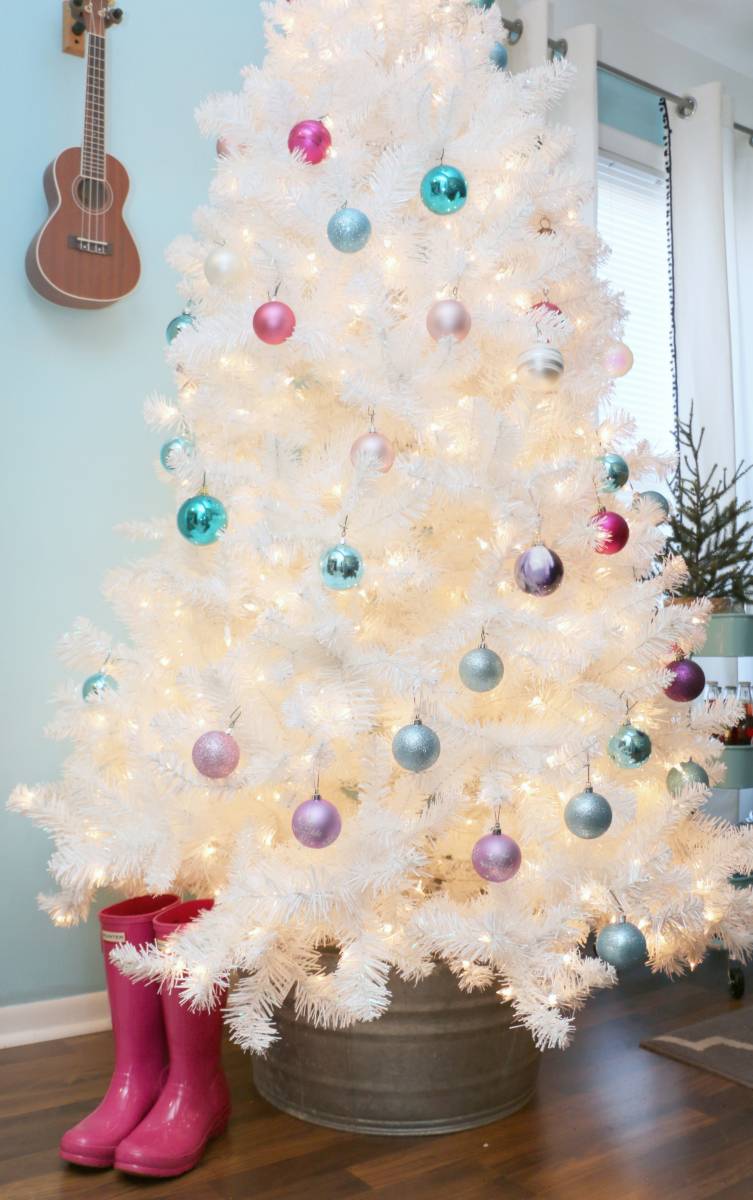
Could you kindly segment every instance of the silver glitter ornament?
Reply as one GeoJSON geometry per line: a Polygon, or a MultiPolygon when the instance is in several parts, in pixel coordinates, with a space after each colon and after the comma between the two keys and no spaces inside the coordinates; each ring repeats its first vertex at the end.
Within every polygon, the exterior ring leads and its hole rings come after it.
{"type": "Polygon", "coordinates": [[[608,830],[612,821],[612,808],[605,797],[595,792],[591,785],[587,785],[583,791],[569,800],[564,811],[564,820],[569,831],[579,838],[588,839],[598,838],[608,830]]]}
{"type": "Polygon", "coordinates": [[[463,683],[469,690],[479,693],[487,692],[494,689],[501,682],[504,672],[504,666],[500,657],[482,642],[480,646],[469,651],[461,658],[459,665],[459,674],[463,683]]]}
{"type": "Polygon", "coordinates": [[[429,768],[438,760],[441,746],[438,734],[424,725],[417,716],[412,724],[402,727],[395,735],[392,742],[392,752],[395,759],[402,768],[415,772],[420,772],[429,768]]]}
{"type": "Polygon", "coordinates": [[[564,371],[564,360],[560,351],[553,346],[543,343],[538,343],[519,355],[517,363],[517,370],[522,382],[537,391],[550,391],[558,387],[564,371]]]}
{"type": "Polygon", "coordinates": [[[624,970],[645,963],[647,956],[647,945],[643,934],[639,928],[622,917],[619,922],[603,926],[596,939],[596,951],[600,959],[618,970],[624,970]]]}

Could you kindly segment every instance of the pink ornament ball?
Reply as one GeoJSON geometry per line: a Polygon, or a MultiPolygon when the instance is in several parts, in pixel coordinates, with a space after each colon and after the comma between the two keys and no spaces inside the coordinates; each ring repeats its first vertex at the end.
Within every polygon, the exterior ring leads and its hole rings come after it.
{"type": "Polygon", "coordinates": [[[363,465],[373,466],[381,473],[387,473],[391,468],[394,462],[395,454],[394,447],[387,437],[376,431],[372,430],[358,437],[351,447],[350,456],[352,464],[356,467],[363,465]]]}
{"type": "Polygon", "coordinates": [[[318,164],[324,159],[330,149],[332,140],[329,131],[321,120],[304,120],[293,126],[288,137],[288,148],[291,153],[297,151],[302,154],[306,162],[313,164],[318,164]]]}
{"type": "Polygon", "coordinates": [[[549,301],[545,300],[534,304],[530,310],[532,314],[543,316],[549,315],[554,316],[562,316],[562,310],[555,304],[549,301]]]}
{"type": "Polygon", "coordinates": [[[338,810],[332,803],[315,793],[312,797],[300,804],[295,810],[292,817],[292,831],[297,840],[305,847],[315,849],[327,847],[337,839],[341,830],[341,819],[338,810]]]}
{"type": "Polygon", "coordinates": [[[673,673],[673,680],[664,690],[667,697],[676,702],[685,703],[695,700],[703,691],[706,682],[705,673],[698,663],[690,659],[682,658],[669,664],[667,669],[673,673]]]}
{"type": "Polygon", "coordinates": [[[435,302],[428,311],[426,322],[428,331],[434,340],[439,340],[446,337],[451,337],[458,342],[463,341],[470,331],[472,322],[468,309],[457,299],[447,298],[435,302]]]}
{"type": "Polygon", "coordinates": [[[474,845],[471,858],[474,869],[482,878],[490,882],[503,882],[512,878],[519,870],[522,858],[520,847],[511,837],[502,833],[498,825],[491,832],[481,837],[474,845]]]}
{"type": "Polygon", "coordinates": [[[609,555],[617,553],[623,549],[629,540],[630,531],[628,524],[620,514],[604,510],[600,510],[591,520],[591,524],[605,535],[594,548],[597,553],[609,555]]]}
{"type": "Polygon", "coordinates": [[[291,308],[286,304],[277,300],[272,300],[261,305],[255,312],[253,318],[253,329],[257,336],[268,345],[278,345],[290,338],[296,326],[295,316],[291,308]]]}
{"type": "Polygon", "coordinates": [[[616,340],[611,342],[604,357],[604,365],[607,375],[614,379],[621,378],[629,372],[633,365],[634,359],[630,348],[622,342],[616,340]]]}
{"type": "Polygon", "coordinates": [[[195,767],[203,776],[214,779],[224,778],[230,775],[238,765],[240,757],[240,750],[237,742],[231,734],[225,731],[213,730],[200,735],[193,746],[192,759],[195,767]]]}

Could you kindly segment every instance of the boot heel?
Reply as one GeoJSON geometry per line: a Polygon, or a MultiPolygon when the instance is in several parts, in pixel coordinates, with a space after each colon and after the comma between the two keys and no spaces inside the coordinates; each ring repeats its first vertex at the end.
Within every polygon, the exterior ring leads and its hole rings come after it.
{"type": "Polygon", "coordinates": [[[221,1135],[225,1130],[229,1122],[230,1114],[230,1108],[220,1113],[213,1123],[207,1136],[207,1139],[210,1140],[221,1135]]]}

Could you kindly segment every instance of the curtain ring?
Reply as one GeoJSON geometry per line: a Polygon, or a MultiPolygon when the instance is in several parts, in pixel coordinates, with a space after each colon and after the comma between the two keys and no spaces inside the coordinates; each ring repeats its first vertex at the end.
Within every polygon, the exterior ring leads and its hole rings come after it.
{"type": "Polygon", "coordinates": [[[554,39],[548,38],[548,45],[550,60],[563,59],[567,57],[568,49],[568,44],[566,38],[554,39]]]}
{"type": "Polygon", "coordinates": [[[519,41],[522,36],[524,28],[523,20],[519,19],[509,20],[503,17],[501,20],[502,25],[507,32],[508,36],[507,40],[510,45],[514,45],[519,41]]]}

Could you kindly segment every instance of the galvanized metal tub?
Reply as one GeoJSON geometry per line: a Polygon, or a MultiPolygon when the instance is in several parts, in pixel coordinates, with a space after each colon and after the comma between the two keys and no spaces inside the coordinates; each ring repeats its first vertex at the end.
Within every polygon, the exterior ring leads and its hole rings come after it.
{"type": "Polygon", "coordinates": [[[482,992],[462,993],[447,966],[438,963],[432,975],[415,986],[391,974],[392,1005],[380,1019],[339,1030],[321,1029],[295,1017],[290,996],[279,1013],[280,1039],[265,1056],[254,1058],[253,1075],[256,1088],[274,1107],[310,1122],[352,1132],[408,1136],[447,1133],[489,1123],[517,1111],[531,1099],[535,1090],[540,1057],[527,1030],[510,1027],[515,1016],[509,1005],[502,1004],[493,989],[482,992]]]}

